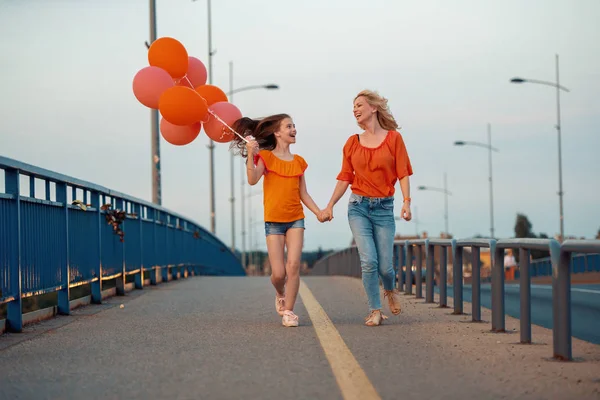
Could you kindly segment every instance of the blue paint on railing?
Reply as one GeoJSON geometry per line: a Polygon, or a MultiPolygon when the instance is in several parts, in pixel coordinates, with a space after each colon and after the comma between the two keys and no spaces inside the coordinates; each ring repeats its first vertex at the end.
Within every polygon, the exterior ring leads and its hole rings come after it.
{"type": "Polygon", "coordinates": [[[16,332],[22,330],[22,297],[58,291],[58,309],[60,313],[69,314],[69,289],[82,284],[92,283],[92,301],[101,302],[102,280],[117,279],[117,293],[122,294],[126,276],[134,275],[136,288],[143,288],[143,273],[150,270],[151,283],[156,283],[155,270],[166,280],[171,276],[175,278],[184,272],[209,275],[246,275],[239,260],[224,243],[199,225],[184,217],[152,203],[91,183],[0,156],[0,200],[0,304],[8,303],[7,327],[16,332]],[[128,215],[119,228],[125,233],[123,242],[106,219],[107,212],[100,208],[105,204],[110,204],[112,208],[126,211],[128,215]],[[88,205],[85,210],[72,202],[76,200],[88,205]]]}
{"type": "MultiPolygon", "coordinates": [[[[574,274],[592,272],[600,272],[600,254],[574,254],[571,259],[571,273],[574,274]]],[[[550,257],[546,258],[542,258],[531,261],[530,266],[530,277],[552,276],[552,265],[550,257]]],[[[517,268],[515,272],[515,279],[520,278],[520,272],[517,268]]]]}

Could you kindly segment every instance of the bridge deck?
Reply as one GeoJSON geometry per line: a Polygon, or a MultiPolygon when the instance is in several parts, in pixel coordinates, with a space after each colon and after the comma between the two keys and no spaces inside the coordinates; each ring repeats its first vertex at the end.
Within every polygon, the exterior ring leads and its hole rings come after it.
{"type": "MultiPolygon", "coordinates": [[[[76,309],[73,314],[26,327],[23,334],[5,334],[0,339],[0,398],[65,398],[214,399],[251,398],[270,399],[305,398],[332,399],[351,398],[417,399],[430,398],[462,399],[467,398],[591,398],[600,395],[600,346],[574,339],[573,352],[576,362],[563,363],[550,360],[552,343],[551,331],[533,326],[534,345],[519,345],[518,320],[507,317],[508,333],[491,334],[489,323],[469,323],[469,316],[453,316],[450,309],[441,309],[413,296],[403,296],[404,310],[400,317],[391,316],[382,327],[372,328],[362,325],[366,312],[366,300],[360,280],[346,277],[303,277],[304,287],[296,309],[301,326],[297,328],[283,328],[274,310],[274,292],[267,277],[194,277],[132,292],[124,297],[113,297],[104,304],[76,309]]],[[[482,318],[489,322],[491,314],[484,308],[482,318]]]]}

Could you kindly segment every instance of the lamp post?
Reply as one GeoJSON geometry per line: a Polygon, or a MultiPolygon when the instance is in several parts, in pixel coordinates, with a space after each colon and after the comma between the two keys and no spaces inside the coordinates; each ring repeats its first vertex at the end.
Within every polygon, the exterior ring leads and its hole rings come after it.
{"type": "MultiPolygon", "coordinates": [[[[152,202],[158,205],[162,204],[161,188],[160,153],[159,121],[158,110],[152,109],[151,112],[151,158],[152,180],[152,202]]],[[[156,0],[149,0],[150,33],[150,42],[146,42],[145,44],[148,49],[156,39],[157,34],[156,21],[156,0]]]]}
{"type": "Polygon", "coordinates": [[[447,190],[447,176],[445,172],[444,175],[444,188],[439,188],[428,186],[420,186],[419,185],[418,190],[427,190],[440,192],[445,194],[445,216],[444,214],[445,222],[445,228],[446,234],[449,234],[448,221],[448,196],[453,194],[447,190]]]}
{"type": "Polygon", "coordinates": [[[556,98],[557,120],[556,127],[558,139],[558,163],[559,185],[559,189],[558,193],[559,197],[559,203],[560,235],[561,241],[564,240],[564,225],[563,202],[562,170],[561,134],[560,97],[560,90],[567,92],[570,90],[560,85],[559,72],[559,57],[556,53],[555,58],[556,82],[551,82],[539,80],[516,77],[510,80],[511,83],[531,83],[547,85],[556,88],[556,98]]]}
{"type": "Polygon", "coordinates": [[[465,141],[455,141],[453,145],[460,146],[467,145],[471,145],[481,147],[488,149],[489,173],[489,181],[490,203],[490,227],[491,239],[495,238],[494,227],[493,194],[492,162],[492,151],[498,152],[499,150],[491,146],[491,127],[488,122],[487,128],[488,140],[488,144],[481,143],[477,142],[465,141]]]}
{"type": "MultiPolygon", "coordinates": [[[[216,233],[216,225],[215,202],[214,155],[214,141],[209,138],[209,145],[207,146],[209,150],[209,167],[210,189],[210,216],[211,220],[210,227],[211,232],[214,236],[216,233]]],[[[212,47],[212,33],[211,0],[207,0],[207,13],[208,43],[208,84],[212,84],[213,71],[212,66],[212,58],[216,51],[212,47]]],[[[195,2],[197,0],[191,0],[195,2]]]]}
{"type": "MultiPolygon", "coordinates": [[[[227,94],[229,102],[233,104],[233,97],[234,93],[250,90],[259,89],[274,90],[279,89],[279,85],[275,84],[252,85],[233,89],[233,62],[229,61],[229,91],[227,94]]],[[[234,170],[234,154],[231,153],[230,161],[231,177],[231,195],[230,199],[231,205],[231,223],[232,239],[231,250],[235,252],[235,211],[234,170]]],[[[244,195],[245,179],[244,168],[242,168],[241,179],[241,223],[242,245],[242,263],[245,267],[245,256],[246,250],[245,233],[245,214],[244,195]]],[[[242,162],[242,167],[245,165],[242,162]]]]}

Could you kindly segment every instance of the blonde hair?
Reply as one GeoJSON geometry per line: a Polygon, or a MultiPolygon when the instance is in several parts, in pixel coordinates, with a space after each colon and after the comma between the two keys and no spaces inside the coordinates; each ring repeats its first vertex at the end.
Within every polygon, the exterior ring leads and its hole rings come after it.
{"type": "MultiPolygon", "coordinates": [[[[377,93],[378,92],[367,90],[363,90],[355,97],[354,101],[360,97],[364,97],[368,104],[376,109],[377,118],[379,123],[381,127],[387,130],[398,130],[398,125],[395,119],[391,113],[388,106],[388,100],[377,93]]],[[[363,129],[366,127],[358,125],[363,129]]]]}

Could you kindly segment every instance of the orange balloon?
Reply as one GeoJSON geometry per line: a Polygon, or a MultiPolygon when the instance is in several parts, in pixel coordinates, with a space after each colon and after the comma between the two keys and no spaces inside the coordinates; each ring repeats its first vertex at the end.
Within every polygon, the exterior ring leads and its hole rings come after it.
{"type": "Polygon", "coordinates": [[[164,91],[159,100],[159,110],[164,119],[172,124],[181,126],[190,125],[194,123],[205,119],[208,114],[208,107],[205,100],[195,91],[189,88],[182,86],[174,86],[164,91]]]}
{"type": "Polygon", "coordinates": [[[202,85],[195,89],[206,101],[208,106],[210,106],[217,102],[228,101],[227,95],[219,88],[213,85],[202,85]]]}
{"type": "Polygon", "coordinates": [[[174,78],[180,78],[184,76],[188,69],[188,54],[184,46],[178,40],[168,37],[162,37],[153,42],[148,51],[148,60],[150,65],[164,69],[174,78]]]}

